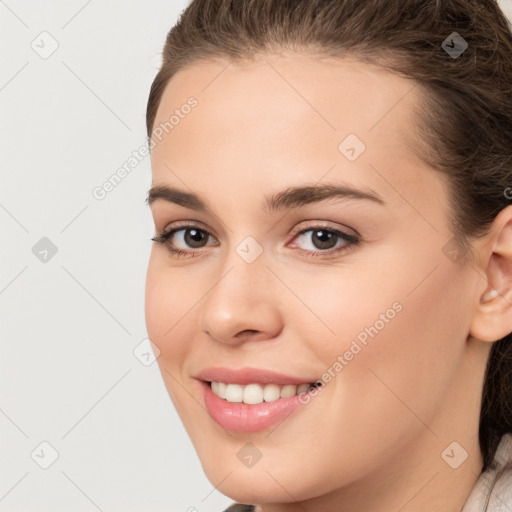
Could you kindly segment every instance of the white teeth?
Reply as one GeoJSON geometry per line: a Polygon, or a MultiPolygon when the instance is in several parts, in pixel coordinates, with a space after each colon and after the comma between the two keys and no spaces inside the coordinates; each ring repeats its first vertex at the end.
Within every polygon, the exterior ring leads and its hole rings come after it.
{"type": "Polygon", "coordinates": [[[218,382],[217,385],[217,392],[216,394],[220,397],[224,399],[226,398],[226,394],[227,384],[222,382],[218,382]]]}
{"type": "Polygon", "coordinates": [[[264,389],[263,396],[264,401],[268,402],[272,402],[278,400],[280,397],[280,388],[278,385],[274,384],[267,384],[264,389]]]}
{"type": "Polygon", "coordinates": [[[258,404],[263,402],[263,387],[259,384],[249,384],[244,387],[243,392],[243,402],[247,404],[258,404]]]}
{"type": "Polygon", "coordinates": [[[302,393],[307,392],[310,386],[309,384],[301,384],[297,389],[297,395],[301,394],[302,393]]]}
{"type": "Polygon", "coordinates": [[[296,393],[297,387],[294,385],[285,385],[281,390],[280,394],[281,398],[288,398],[293,396],[297,394],[296,393]]]}
{"type": "Polygon", "coordinates": [[[243,400],[243,388],[241,385],[235,384],[227,384],[226,391],[226,395],[225,399],[229,402],[242,402],[243,400]]]}
{"type": "Polygon", "coordinates": [[[272,402],[282,398],[289,398],[308,391],[312,386],[312,384],[302,384],[298,386],[291,384],[282,386],[275,384],[268,384],[264,385],[257,383],[246,384],[245,386],[237,384],[218,382],[211,382],[211,388],[214,394],[230,402],[253,404],[259,404],[263,402],[272,402]]]}

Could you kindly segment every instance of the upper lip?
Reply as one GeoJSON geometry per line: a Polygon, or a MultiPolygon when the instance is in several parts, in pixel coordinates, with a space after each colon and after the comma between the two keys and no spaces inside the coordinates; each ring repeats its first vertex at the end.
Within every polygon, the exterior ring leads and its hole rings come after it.
{"type": "Polygon", "coordinates": [[[197,379],[210,382],[234,383],[243,385],[253,383],[267,384],[272,383],[280,385],[293,384],[297,385],[314,383],[317,379],[309,380],[280,373],[271,370],[247,367],[241,368],[215,367],[209,367],[199,372],[196,376],[197,379]]]}

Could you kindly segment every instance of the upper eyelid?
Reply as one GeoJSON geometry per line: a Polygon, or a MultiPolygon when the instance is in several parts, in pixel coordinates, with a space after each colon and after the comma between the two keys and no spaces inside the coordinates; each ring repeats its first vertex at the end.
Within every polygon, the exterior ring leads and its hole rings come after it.
{"type": "MultiPolygon", "coordinates": [[[[339,232],[350,237],[359,239],[360,235],[357,231],[351,228],[345,227],[342,228],[325,225],[320,221],[308,221],[309,224],[292,232],[292,240],[305,232],[323,228],[329,231],[335,232],[339,232]],[[351,229],[355,234],[349,232],[351,229]]],[[[170,235],[182,230],[197,228],[207,233],[209,237],[211,237],[217,241],[217,237],[213,234],[209,228],[203,227],[201,222],[196,221],[181,221],[184,223],[168,228],[164,228],[160,233],[164,235],[170,235]]]]}
{"type": "MultiPolygon", "coordinates": [[[[327,250],[318,250],[296,249],[300,253],[305,253],[312,258],[320,258],[318,261],[339,257],[345,254],[348,254],[363,242],[363,238],[357,232],[357,235],[348,233],[343,229],[322,226],[317,223],[320,221],[310,221],[312,224],[296,231],[286,245],[292,242],[300,235],[305,232],[317,230],[324,228],[328,231],[335,232],[338,240],[342,240],[346,243],[339,247],[331,248],[327,250]]],[[[208,230],[204,230],[194,224],[188,224],[170,228],[160,233],[161,243],[169,242],[175,232],[191,228],[198,227],[199,229],[207,232],[207,237],[212,237],[218,242],[212,233],[208,230]]],[[[190,257],[199,256],[204,253],[207,246],[199,248],[188,248],[182,249],[176,246],[172,243],[168,250],[172,253],[177,254],[181,253],[186,254],[190,257]]]]}
{"type": "Polygon", "coordinates": [[[165,233],[169,233],[183,230],[188,229],[192,229],[196,228],[202,231],[204,231],[210,236],[213,238],[217,239],[217,237],[212,233],[211,229],[205,227],[200,223],[196,221],[195,221],[188,224],[184,224],[171,227],[172,228],[164,228],[163,232],[165,233]]]}
{"type": "MultiPolygon", "coordinates": [[[[309,222],[316,226],[320,224],[327,229],[331,229],[340,231],[344,232],[349,235],[357,237],[362,237],[358,230],[354,228],[335,221],[331,221],[312,219],[314,220],[305,220],[296,223],[309,222]],[[327,222],[333,222],[334,224],[338,224],[338,226],[322,225],[327,222]]],[[[184,223],[180,226],[178,225],[169,229],[166,226],[158,232],[163,233],[175,229],[179,229],[179,227],[187,227],[190,225],[196,225],[202,229],[207,230],[211,235],[213,230],[206,224],[201,220],[191,218],[186,220],[186,218],[180,221],[178,220],[172,223],[173,224],[184,223]]],[[[232,231],[222,220],[217,218],[221,225],[220,234],[225,235],[224,230],[232,231]]],[[[152,215],[156,225],[157,221],[161,214],[156,212],[160,212],[160,208],[156,210],[152,208],[152,215]]],[[[161,211],[164,216],[166,211],[165,209],[161,211]]],[[[273,223],[272,231],[276,225],[276,223],[273,223]]],[[[311,217],[315,216],[313,212],[309,212],[310,214],[312,213],[311,217]]],[[[327,201],[331,198],[326,198],[324,201],[327,201]]],[[[327,213],[325,214],[328,216],[331,214],[327,213]]],[[[319,201],[320,205],[323,201],[319,201]]],[[[156,203],[151,204],[149,205],[152,206],[156,203]]],[[[319,217],[323,216],[321,213],[319,217]]]]}

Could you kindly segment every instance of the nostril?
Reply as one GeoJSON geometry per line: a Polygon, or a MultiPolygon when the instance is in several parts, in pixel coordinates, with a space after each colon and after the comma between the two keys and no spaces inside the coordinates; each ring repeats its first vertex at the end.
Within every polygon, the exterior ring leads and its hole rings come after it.
{"type": "Polygon", "coordinates": [[[237,336],[242,337],[247,334],[250,333],[256,333],[259,331],[251,329],[247,329],[237,334],[237,336]]]}
{"type": "Polygon", "coordinates": [[[257,341],[263,340],[268,338],[268,335],[258,330],[250,329],[246,329],[236,334],[235,338],[242,340],[257,341]]]}

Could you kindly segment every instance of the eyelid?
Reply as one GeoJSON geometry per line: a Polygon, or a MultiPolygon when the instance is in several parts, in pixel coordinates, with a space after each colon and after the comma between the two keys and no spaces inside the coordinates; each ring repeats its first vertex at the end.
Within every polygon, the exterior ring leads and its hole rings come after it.
{"type": "Polygon", "coordinates": [[[315,221],[305,221],[299,225],[300,227],[293,231],[295,237],[299,234],[310,229],[317,228],[324,228],[330,230],[336,231],[340,231],[349,236],[356,238],[362,238],[358,231],[354,229],[344,225],[341,227],[329,225],[328,221],[313,220],[315,221]]]}
{"type": "MultiPolygon", "coordinates": [[[[347,227],[340,228],[331,226],[324,221],[305,221],[305,223],[299,224],[299,227],[293,230],[292,241],[299,236],[309,231],[321,230],[325,230],[335,234],[338,238],[345,242],[342,246],[328,249],[329,250],[312,250],[297,248],[299,254],[305,255],[309,258],[318,258],[319,261],[340,258],[347,255],[361,244],[363,240],[361,236],[358,232],[347,227]],[[346,231],[352,231],[358,234],[351,234],[346,231]]],[[[188,229],[197,229],[206,233],[208,238],[218,241],[208,228],[204,228],[201,222],[193,221],[178,221],[157,234],[152,240],[162,244],[167,244],[167,248],[171,255],[176,258],[192,258],[202,256],[210,251],[204,250],[207,246],[201,248],[191,249],[181,249],[168,242],[177,232],[188,229]]],[[[291,242],[287,242],[287,246],[291,242]]]]}
{"type": "Polygon", "coordinates": [[[208,233],[208,235],[217,240],[217,238],[212,232],[213,230],[208,226],[200,221],[194,220],[181,220],[183,221],[178,221],[170,223],[161,230],[158,230],[160,234],[187,228],[197,228],[204,231],[208,233]]]}
{"type": "MultiPolygon", "coordinates": [[[[361,236],[357,230],[344,225],[341,228],[337,226],[333,226],[329,224],[329,221],[315,220],[308,220],[299,224],[300,227],[297,228],[292,231],[294,237],[301,233],[301,232],[310,228],[315,228],[322,227],[336,231],[343,231],[348,235],[360,238],[361,236]]],[[[173,222],[163,228],[159,233],[165,233],[176,230],[180,228],[197,227],[205,231],[218,241],[217,238],[213,234],[211,228],[202,222],[197,220],[178,220],[180,221],[173,222]]]]}
{"type": "MultiPolygon", "coordinates": [[[[298,227],[297,227],[292,230],[292,240],[305,231],[315,228],[323,228],[335,231],[340,231],[346,235],[356,238],[361,238],[360,233],[356,230],[347,226],[338,227],[330,225],[328,221],[312,220],[301,222],[298,227]]],[[[160,235],[186,228],[192,228],[196,227],[208,233],[208,235],[218,242],[217,237],[212,232],[211,228],[210,228],[200,221],[194,220],[180,220],[182,221],[177,221],[170,224],[159,231],[160,235]]]]}

